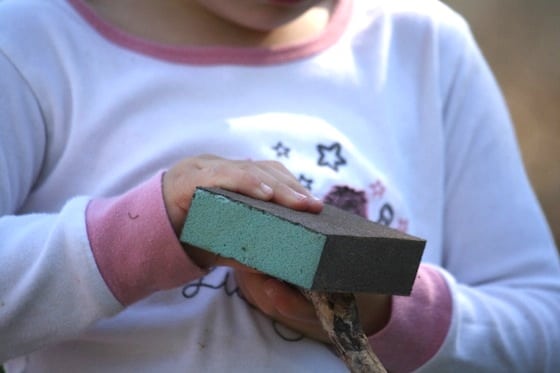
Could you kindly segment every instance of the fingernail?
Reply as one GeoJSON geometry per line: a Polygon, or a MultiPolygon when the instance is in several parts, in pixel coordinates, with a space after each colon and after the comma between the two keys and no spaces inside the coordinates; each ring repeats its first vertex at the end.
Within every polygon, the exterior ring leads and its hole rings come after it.
{"type": "Polygon", "coordinates": [[[295,199],[302,200],[309,198],[310,197],[306,195],[298,192],[294,190],[293,191],[293,195],[297,198],[295,199]]]}
{"type": "Polygon", "coordinates": [[[269,186],[266,184],[261,182],[260,187],[261,191],[266,195],[269,195],[273,193],[273,189],[269,186]]]}

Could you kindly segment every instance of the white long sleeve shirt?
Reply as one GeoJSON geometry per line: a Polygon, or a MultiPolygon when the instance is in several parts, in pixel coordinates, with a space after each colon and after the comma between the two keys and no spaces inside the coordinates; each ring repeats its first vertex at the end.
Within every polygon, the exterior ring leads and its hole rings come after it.
{"type": "Polygon", "coordinates": [[[160,172],[182,158],[207,152],[234,159],[274,159],[283,162],[306,187],[324,200],[428,240],[412,297],[393,297],[391,320],[384,330],[369,338],[374,348],[390,371],[554,372],[560,368],[559,344],[560,268],[554,242],[522,166],[509,117],[498,88],[464,21],[436,0],[339,1],[326,30],[315,39],[276,49],[232,48],[185,48],[157,44],[125,33],[104,22],[80,0],[3,0],[0,4],[0,322],[0,358],[10,372],[167,371],[341,372],[346,368],[328,347],[303,337],[263,316],[239,297],[234,279],[225,267],[205,274],[185,256],[167,221],[161,198],[160,172]]]}

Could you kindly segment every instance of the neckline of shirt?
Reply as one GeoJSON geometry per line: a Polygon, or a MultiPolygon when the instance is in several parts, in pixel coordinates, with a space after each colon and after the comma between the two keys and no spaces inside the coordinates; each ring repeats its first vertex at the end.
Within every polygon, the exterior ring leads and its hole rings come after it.
{"type": "Polygon", "coordinates": [[[263,65],[285,63],[311,56],[324,50],[335,44],[344,32],[351,16],[352,0],[338,0],[334,8],[327,26],[318,36],[302,42],[274,48],[256,47],[190,47],[176,46],[150,41],[126,32],[114,26],[97,15],[95,11],[82,0],[67,0],[76,12],[94,29],[107,40],[123,48],[158,59],[176,63],[200,65],[234,64],[241,65],[263,65]]]}

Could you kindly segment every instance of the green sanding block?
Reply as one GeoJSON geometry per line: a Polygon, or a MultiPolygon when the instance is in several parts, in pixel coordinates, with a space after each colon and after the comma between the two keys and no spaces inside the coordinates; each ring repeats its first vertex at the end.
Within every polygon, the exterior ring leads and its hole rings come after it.
{"type": "Polygon", "coordinates": [[[408,235],[327,204],[319,214],[296,211],[274,203],[255,199],[236,193],[216,188],[197,188],[192,201],[180,238],[183,242],[235,260],[248,266],[308,290],[332,292],[370,292],[403,295],[410,294],[426,242],[422,239],[408,235]]]}

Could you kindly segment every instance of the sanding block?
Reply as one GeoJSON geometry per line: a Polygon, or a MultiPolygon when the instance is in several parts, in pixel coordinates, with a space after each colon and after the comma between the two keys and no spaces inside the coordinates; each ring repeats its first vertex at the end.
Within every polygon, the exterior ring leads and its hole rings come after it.
{"type": "Polygon", "coordinates": [[[426,242],[422,239],[376,223],[327,204],[319,214],[297,211],[271,202],[254,199],[244,195],[217,188],[197,188],[192,201],[180,238],[183,242],[235,260],[248,266],[308,290],[331,292],[370,292],[401,295],[410,294],[426,242]]]}

